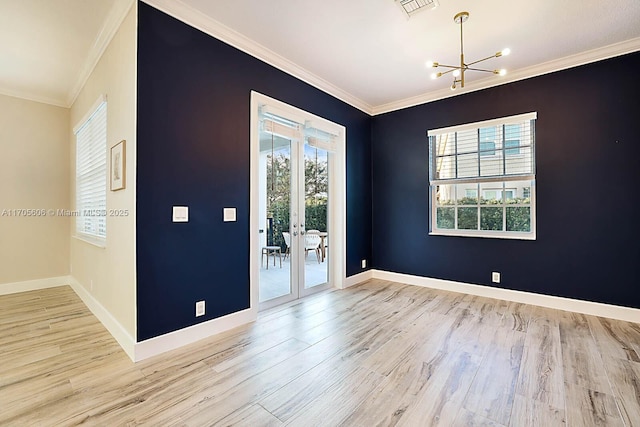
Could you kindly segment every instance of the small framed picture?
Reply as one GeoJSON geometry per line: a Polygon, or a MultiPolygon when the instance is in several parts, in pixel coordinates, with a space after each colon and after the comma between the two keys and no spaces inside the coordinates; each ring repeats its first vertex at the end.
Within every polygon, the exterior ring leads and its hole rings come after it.
{"type": "Polygon", "coordinates": [[[125,168],[126,141],[122,140],[111,148],[111,158],[110,181],[110,190],[115,191],[124,189],[126,185],[125,176],[126,166],[125,168]]]}

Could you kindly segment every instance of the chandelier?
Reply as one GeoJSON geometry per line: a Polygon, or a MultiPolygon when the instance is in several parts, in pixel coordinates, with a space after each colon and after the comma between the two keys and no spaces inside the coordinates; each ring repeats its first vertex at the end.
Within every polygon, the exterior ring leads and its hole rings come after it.
{"type": "Polygon", "coordinates": [[[434,73],[430,76],[433,80],[451,72],[454,78],[451,90],[455,90],[458,83],[463,89],[465,82],[465,71],[475,71],[486,72],[503,76],[507,73],[505,69],[499,69],[491,70],[473,67],[475,65],[484,61],[497,57],[506,56],[510,53],[510,49],[505,49],[485,58],[468,63],[464,63],[463,38],[463,23],[467,21],[469,17],[469,12],[460,12],[454,16],[454,22],[460,25],[460,64],[456,66],[440,64],[440,63],[431,61],[427,62],[427,67],[434,68],[448,68],[447,71],[434,73]]]}

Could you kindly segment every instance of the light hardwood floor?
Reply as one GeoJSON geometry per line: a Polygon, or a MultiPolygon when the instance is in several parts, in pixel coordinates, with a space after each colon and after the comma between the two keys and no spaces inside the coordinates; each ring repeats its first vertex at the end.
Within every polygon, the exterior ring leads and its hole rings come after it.
{"type": "Polygon", "coordinates": [[[262,313],[256,323],[138,363],[134,365],[68,286],[0,297],[0,425],[147,425],[330,426],[603,426],[640,426],[640,325],[514,303],[375,280],[344,290],[326,292],[262,313]]]}

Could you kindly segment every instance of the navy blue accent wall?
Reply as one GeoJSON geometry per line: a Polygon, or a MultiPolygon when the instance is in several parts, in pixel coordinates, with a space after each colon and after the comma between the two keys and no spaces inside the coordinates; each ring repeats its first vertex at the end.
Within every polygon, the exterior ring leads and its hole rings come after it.
{"type": "Polygon", "coordinates": [[[374,117],[372,122],[373,238],[373,268],[395,272],[486,285],[640,308],[640,80],[634,70],[640,69],[640,52],[629,55],[426,104],[374,117]],[[428,146],[425,133],[431,129],[523,113],[537,111],[537,241],[527,241],[438,236],[429,236],[428,169],[428,146]],[[502,272],[502,283],[497,285],[490,283],[491,271],[502,272]]]}
{"type": "Polygon", "coordinates": [[[140,341],[249,307],[250,107],[250,91],[254,90],[346,126],[347,130],[346,160],[347,164],[347,276],[360,272],[360,258],[371,259],[371,118],[366,114],[297,79],[274,68],[139,1],[138,29],[137,230],[137,337],[140,341]],[[189,223],[171,223],[172,205],[189,205],[189,223]],[[222,223],[222,207],[236,207],[238,222],[222,223]],[[206,315],[196,319],[194,315],[197,300],[207,300],[206,315]]]}

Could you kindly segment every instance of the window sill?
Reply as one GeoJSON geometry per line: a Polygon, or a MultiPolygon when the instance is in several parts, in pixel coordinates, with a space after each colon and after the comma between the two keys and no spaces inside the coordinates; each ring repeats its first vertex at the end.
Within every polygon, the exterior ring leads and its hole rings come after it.
{"type": "Polygon", "coordinates": [[[106,240],[99,239],[81,235],[73,235],[72,237],[78,240],[99,248],[105,249],[106,247],[106,240]]]}
{"type": "Polygon", "coordinates": [[[536,236],[535,232],[531,233],[499,232],[495,232],[471,230],[461,231],[463,230],[438,230],[436,231],[430,231],[428,235],[439,236],[468,237],[489,238],[496,239],[519,240],[528,240],[532,241],[536,240],[536,236]]]}

